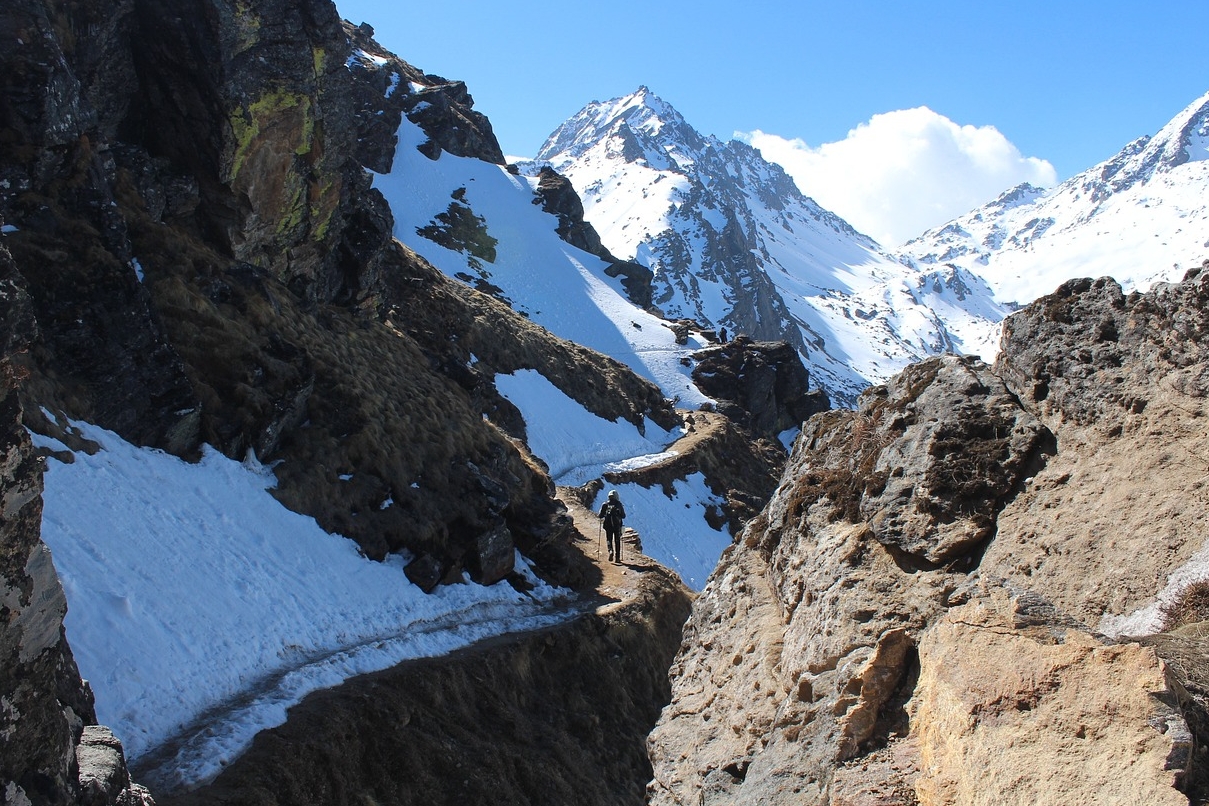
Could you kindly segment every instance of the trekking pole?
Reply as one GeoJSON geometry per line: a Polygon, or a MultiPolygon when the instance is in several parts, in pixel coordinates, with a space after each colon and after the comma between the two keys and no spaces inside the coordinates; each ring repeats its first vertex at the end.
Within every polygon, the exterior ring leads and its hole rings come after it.
{"type": "Polygon", "coordinates": [[[603,556],[603,537],[602,539],[603,530],[602,521],[598,521],[598,557],[603,556]]]}

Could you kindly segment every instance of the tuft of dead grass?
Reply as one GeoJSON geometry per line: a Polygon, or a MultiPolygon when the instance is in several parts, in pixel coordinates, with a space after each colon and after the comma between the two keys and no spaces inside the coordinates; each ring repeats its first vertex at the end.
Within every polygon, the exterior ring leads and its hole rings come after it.
{"type": "Polygon", "coordinates": [[[1183,589],[1175,600],[1161,607],[1162,631],[1167,632],[1173,631],[1182,627],[1200,622],[1209,622],[1209,580],[1201,580],[1192,583],[1183,589]]]}

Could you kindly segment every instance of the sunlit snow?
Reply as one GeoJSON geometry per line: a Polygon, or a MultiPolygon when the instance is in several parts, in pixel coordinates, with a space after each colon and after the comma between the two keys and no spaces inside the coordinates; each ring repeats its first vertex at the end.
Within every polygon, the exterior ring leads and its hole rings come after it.
{"type": "Polygon", "coordinates": [[[836,402],[850,402],[868,383],[884,381],[911,362],[942,352],[992,353],[1004,309],[993,302],[985,285],[969,282],[970,295],[934,294],[925,289],[938,273],[910,268],[792,187],[792,181],[746,146],[702,137],[672,108],[644,88],[628,96],[588,106],[553,133],[537,158],[569,177],[584,201],[585,215],[613,253],[647,265],[655,272],[656,297],[667,315],[690,317],[711,326],[732,326],[736,302],[761,280],[735,272],[762,271],[784,304],[787,316],[779,331],[787,339],[796,330],[804,343],[803,358],[816,384],[826,387],[836,402]],[[716,258],[709,238],[730,226],[737,227],[750,248],[755,269],[733,266],[716,258]],[[649,133],[652,138],[635,140],[634,131],[649,133]],[[642,157],[632,152],[636,141],[642,143],[642,157]]]}
{"type": "Polygon", "coordinates": [[[998,200],[921,236],[902,247],[901,253],[920,265],[958,265],[983,276],[1000,302],[1024,304],[1053,291],[1068,279],[1112,277],[1127,291],[1147,291],[1155,282],[1179,280],[1188,269],[1198,268],[1209,253],[1209,211],[1205,190],[1209,185],[1209,152],[1204,146],[1209,128],[1209,93],[1188,106],[1152,138],[1135,141],[1110,160],[1093,167],[1045,192],[1026,185],[1005,192],[998,200]]]}
{"type": "MultiPolygon", "coordinates": [[[[409,659],[448,652],[487,636],[534,627],[567,618],[554,604],[571,594],[540,583],[530,594],[520,594],[507,584],[442,586],[429,596],[407,581],[400,556],[381,564],[364,558],[351,540],[325,533],[312,519],[288,511],[266,491],[276,483],[271,473],[252,459],[241,464],[207,448],[200,463],[190,464],[162,452],[132,446],[108,431],[78,423],[80,435],[101,445],[94,456],[77,450],[71,463],[49,458],[45,480],[43,533],[68,599],[67,634],[81,672],[95,691],[98,719],[112,728],[135,763],[169,741],[180,755],[163,759],[171,782],[197,783],[210,778],[247,746],[257,731],[284,722],[286,709],[311,691],[409,659]]],[[[52,438],[34,437],[37,444],[59,452],[67,449],[52,438]]]]}
{"type": "MultiPolygon", "coordinates": [[[[682,433],[678,430],[670,433],[647,421],[644,434],[627,421],[610,422],[592,414],[560,391],[536,371],[528,370],[496,377],[497,389],[521,411],[528,431],[528,441],[533,452],[548,464],[557,483],[569,486],[580,485],[605,475],[648,466],[675,454],[663,450],[682,433]]],[[[685,479],[675,481],[669,491],[627,483],[618,487],[627,511],[626,525],[638,531],[644,553],[677,572],[688,586],[700,590],[731,538],[728,532],[713,529],[704,519],[706,507],[721,507],[722,501],[709,490],[701,473],[696,473],[685,479]]]]}
{"type": "Polygon", "coordinates": [[[613,357],[660,386],[666,397],[678,400],[680,406],[695,408],[708,400],[691,382],[687,356],[707,345],[700,336],[690,336],[688,344],[678,345],[668,323],[634,305],[625,295],[620,280],[607,276],[605,261],[569,245],[556,235],[557,219],[534,204],[534,180],[509,174],[502,166],[443,153],[432,161],[416,150],[427,138],[420,128],[404,118],[400,128],[398,150],[390,175],[375,175],[374,184],[389,201],[395,218],[395,236],[451,277],[472,277],[480,272],[465,253],[445,248],[417,234],[417,230],[432,225],[436,216],[447,211],[456,193],[484,223],[486,233],[496,241],[496,257],[490,264],[480,260],[481,269],[517,309],[554,334],[613,357]]]}
{"type": "MultiPolygon", "coordinates": [[[[626,510],[626,525],[637,530],[644,554],[677,571],[687,586],[700,591],[717,564],[722,552],[733,540],[727,531],[713,529],[704,519],[705,508],[711,505],[721,508],[722,500],[710,491],[701,473],[694,473],[686,479],[674,481],[671,497],[660,487],[645,488],[637,484],[624,484],[608,488],[617,490],[626,510]]],[[[599,510],[607,491],[603,488],[593,505],[599,510]]]]}

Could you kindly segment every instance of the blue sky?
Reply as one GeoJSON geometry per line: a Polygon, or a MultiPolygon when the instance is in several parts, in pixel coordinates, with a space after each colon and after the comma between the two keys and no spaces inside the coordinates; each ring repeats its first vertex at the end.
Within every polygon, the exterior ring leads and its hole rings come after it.
{"type": "Polygon", "coordinates": [[[424,71],[466,81],[479,109],[490,117],[505,154],[532,155],[552,129],[587,103],[623,95],[644,84],[679,110],[698,131],[728,139],[736,132],[759,131],[814,147],[841,140],[876,114],[924,106],[960,126],[994,127],[1025,156],[1048,161],[1059,181],[1108,158],[1135,137],[1152,133],[1209,88],[1203,42],[1209,27],[1209,4],[1201,0],[997,2],[911,2],[859,0],[785,3],[749,0],[745,3],[616,0],[606,3],[452,0],[422,6],[384,0],[336,0],[343,17],[374,25],[379,42],[424,71]]]}

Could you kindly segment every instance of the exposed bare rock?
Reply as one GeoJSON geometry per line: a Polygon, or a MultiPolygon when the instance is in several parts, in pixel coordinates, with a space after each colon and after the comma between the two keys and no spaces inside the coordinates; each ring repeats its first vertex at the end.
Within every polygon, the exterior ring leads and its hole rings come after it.
{"type": "Polygon", "coordinates": [[[799,427],[808,417],[831,407],[826,394],[819,390],[810,391],[810,378],[796,350],[787,342],[763,342],[740,336],[724,344],[699,351],[694,356],[698,363],[693,370],[693,382],[706,394],[718,401],[717,409],[757,435],[774,439],[782,432],[799,427]]]}
{"type": "Polygon", "coordinates": [[[611,264],[605,271],[611,276],[623,276],[622,284],[630,300],[641,307],[648,308],[652,305],[652,286],[653,274],[650,269],[636,262],[619,260],[604,246],[594,227],[585,220],[582,202],[569,180],[545,165],[538,172],[537,198],[534,203],[540,203],[543,210],[557,217],[559,223],[557,231],[561,238],[572,245],[601,258],[611,264]]]}
{"type": "Polygon", "coordinates": [[[1015,493],[1020,482],[1043,464],[1043,450],[1052,451],[1052,437],[1036,418],[1022,409],[1007,388],[978,359],[949,357],[928,360],[909,368],[876,393],[862,398],[851,437],[864,464],[874,458],[859,505],[861,514],[879,541],[927,563],[945,563],[968,552],[994,535],[996,514],[1015,493]]]}
{"type": "Polygon", "coordinates": [[[1125,297],[1111,281],[1074,281],[1008,320],[1001,357],[993,369],[974,360],[947,357],[922,363],[862,397],[857,411],[820,413],[807,422],[771,503],[727,553],[696,603],[673,672],[673,699],[650,738],[653,804],[809,803],[894,806],[921,803],[1199,803],[1203,800],[1209,726],[1205,696],[1209,656],[1200,637],[1183,634],[1109,643],[1097,630],[1157,630],[1157,620],[1144,618],[1173,573],[1203,549],[1207,376],[1209,277],[1193,271],[1184,282],[1125,297]]]}
{"type": "Polygon", "coordinates": [[[1137,644],[1105,645],[1085,632],[1039,627],[1021,629],[986,604],[977,602],[954,609],[922,637],[919,649],[921,673],[911,704],[912,734],[919,747],[920,773],[915,785],[920,804],[1041,804],[1105,803],[1187,804],[1187,797],[1175,788],[1191,756],[1193,738],[1175,704],[1178,697],[1156,652],[1137,644]]]}
{"type": "Polygon", "coordinates": [[[0,194],[0,214],[19,230],[5,237],[21,270],[40,328],[28,334],[37,364],[44,368],[23,391],[28,409],[31,399],[56,409],[67,405],[136,442],[185,451],[196,445],[198,409],[180,360],[171,347],[136,276],[126,223],[114,199],[118,168],[107,138],[114,134],[137,86],[129,42],[135,23],[132,2],[115,0],[69,9],[29,0],[7,4],[0,26],[0,110],[0,194]],[[59,36],[68,30],[89,30],[89,37],[59,36]]]}
{"type": "Polygon", "coordinates": [[[82,806],[154,806],[154,801],[146,788],[131,782],[127,768],[121,744],[108,729],[102,726],[86,726],[76,751],[78,763],[82,806]]]}
{"type": "Polygon", "coordinates": [[[1074,281],[1010,318],[996,371],[1019,390],[1020,399],[1055,431],[1059,451],[997,518],[998,534],[982,564],[1015,583],[1041,591],[1068,612],[1101,629],[1116,631],[1121,618],[1153,602],[1171,574],[1200,550],[1206,507],[1206,469],[1209,465],[1209,442],[1204,425],[1209,391],[1209,365],[1206,361],[1209,274],[1193,271],[1183,283],[1157,286],[1145,295],[1122,296],[1112,281],[1074,281]]]}

